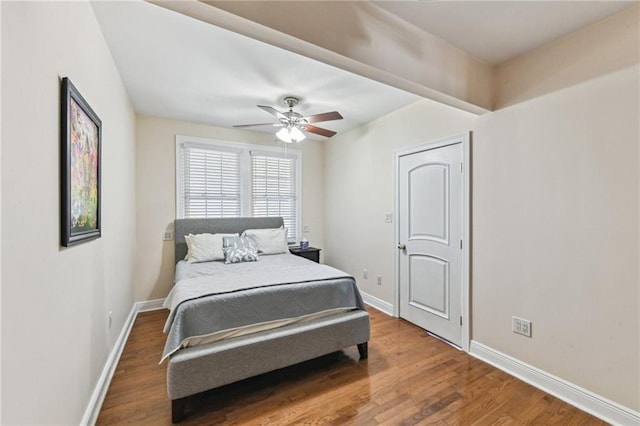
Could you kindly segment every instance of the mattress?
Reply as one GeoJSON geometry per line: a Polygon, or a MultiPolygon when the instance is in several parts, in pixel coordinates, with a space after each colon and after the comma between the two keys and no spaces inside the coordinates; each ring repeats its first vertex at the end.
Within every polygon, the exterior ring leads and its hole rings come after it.
{"type": "Polygon", "coordinates": [[[163,360],[183,348],[206,344],[223,339],[231,339],[253,333],[341,314],[351,310],[366,310],[353,277],[337,269],[288,254],[261,256],[258,261],[235,264],[225,264],[221,262],[209,262],[193,264],[179,262],[176,268],[176,281],[173,289],[164,302],[171,311],[164,329],[168,336],[163,355],[163,360]]]}

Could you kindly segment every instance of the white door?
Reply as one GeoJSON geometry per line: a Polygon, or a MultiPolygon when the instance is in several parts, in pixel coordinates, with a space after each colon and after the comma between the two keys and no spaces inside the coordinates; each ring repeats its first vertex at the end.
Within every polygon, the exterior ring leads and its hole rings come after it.
{"type": "Polygon", "coordinates": [[[436,144],[434,147],[398,156],[398,242],[399,256],[398,260],[399,282],[399,312],[401,317],[441,337],[458,346],[462,346],[462,336],[463,252],[462,248],[463,232],[463,143],[459,137],[436,144]]]}

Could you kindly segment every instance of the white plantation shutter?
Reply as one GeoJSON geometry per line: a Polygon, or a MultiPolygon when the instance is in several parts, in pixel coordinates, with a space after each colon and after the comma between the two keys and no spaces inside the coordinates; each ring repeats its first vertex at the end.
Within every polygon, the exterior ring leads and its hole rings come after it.
{"type": "Polygon", "coordinates": [[[279,216],[283,217],[285,227],[288,231],[287,236],[290,241],[295,241],[297,237],[298,222],[297,205],[298,183],[296,157],[256,151],[251,151],[251,158],[252,190],[251,199],[253,216],[279,216]]]}
{"type": "Polygon", "coordinates": [[[182,204],[183,206],[183,218],[237,217],[241,215],[241,201],[240,152],[216,147],[205,147],[197,145],[185,144],[183,148],[182,204]]]}
{"type": "Polygon", "coordinates": [[[290,242],[295,241],[299,238],[301,194],[301,152],[297,149],[281,148],[232,142],[187,136],[176,135],[176,218],[201,218],[259,216],[281,216],[288,231],[287,236],[290,242]]]}

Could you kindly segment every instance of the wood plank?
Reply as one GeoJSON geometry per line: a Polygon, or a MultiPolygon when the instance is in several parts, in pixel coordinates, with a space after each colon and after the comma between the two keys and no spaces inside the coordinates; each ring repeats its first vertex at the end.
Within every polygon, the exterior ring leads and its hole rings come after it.
{"type": "MultiPolygon", "coordinates": [[[[418,327],[370,308],[372,336],[368,346],[368,359],[360,360],[356,346],[333,354],[206,392],[192,398],[187,402],[185,425],[212,424],[264,424],[295,425],[299,424],[414,425],[441,424],[445,425],[536,424],[604,425],[607,424],[543,392],[428,335],[418,327]]],[[[132,329],[97,421],[98,425],[132,424],[171,425],[171,403],[166,394],[166,364],[158,365],[166,338],[162,331],[168,310],[139,313],[132,329]]]]}

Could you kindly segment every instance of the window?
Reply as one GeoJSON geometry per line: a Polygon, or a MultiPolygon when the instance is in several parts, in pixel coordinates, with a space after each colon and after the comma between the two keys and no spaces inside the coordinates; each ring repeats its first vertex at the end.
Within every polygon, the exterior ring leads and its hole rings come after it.
{"type": "Polygon", "coordinates": [[[183,165],[182,196],[184,212],[183,217],[188,218],[227,217],[236,217],[241,215],[240,166],[240,152],[222,150],[218,147],[211,149],[185,144],[183,148],[183,165]]]}
{"type": "Polygon", "coordinates": [[[299,240],[300,190],[300,152],[295,149],[283,149],[181,136],[176,136],[176,194],[178,218],[236,217],[245,216],[281,216],[288,231],[289,242],[299,240]]]}
{"type": "Polygon", "coordinates": [[[253,216],[282,216],[284,220],[284,226],[289,230],[287,236],[292,240],[297,240],[295,230],[297,230],[297,197],[296,158],[291,156],[276,156],[272,153],[257,152],[251,151],[252,192],[252,210],[253,216]]]}

